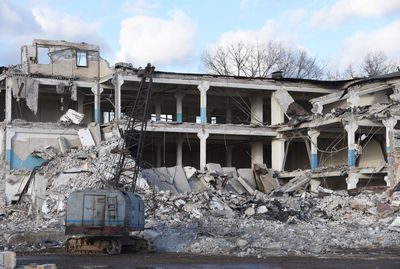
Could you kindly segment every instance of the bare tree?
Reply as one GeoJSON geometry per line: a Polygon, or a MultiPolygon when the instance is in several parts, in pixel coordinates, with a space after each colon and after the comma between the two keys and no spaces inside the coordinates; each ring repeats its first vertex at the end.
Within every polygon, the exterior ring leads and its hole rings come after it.
{"type": "Polygon", "coordinates": [[[298,78],[311,78],[316,79],[322,77],[324,69],[317,59],[312,57],[304,50],[292,50],[283,46],[282,44],[277,42],[259,43],[253,44],[240,41],[225,47],[219,46],[215,50],[206,52],[202,58],[203,63],[209,72],[221,75],[232,75],[254,77],[266,77],[272,72],[278,70],[282,70],[285,77],[298,78]]]}
{"type": "Polygon", "coordinates": [[[375,76],[384,74],[396,71],[396,64],[392,61],[389,60],[386,54],[382,51],[377,51],[375,52],[369,53],[365,56],[361,65],[360,68],[363,74],[367,76],[375,76]]]}

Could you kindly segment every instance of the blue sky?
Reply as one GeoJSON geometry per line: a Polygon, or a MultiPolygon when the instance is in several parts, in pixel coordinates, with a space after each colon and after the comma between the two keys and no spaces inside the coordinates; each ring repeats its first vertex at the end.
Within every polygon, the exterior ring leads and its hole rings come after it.
{"type": "Polygon", "coordinates": [[[19,64],[20,45],[29,43],[35,38],[75,41],[99,44],[104,58],[112,64],[118,61],[132,62],[134,66],[142,66],[151,60],[158,70],[182,72],[205,72],[199,57],[206,49],[238,40],[278,41],[292,47],[301,47],[307,50],[310,54],[328,62],[328,67],[333,71],[342,70],[350,64],[357,66],[366,53],[382,49],[390,58],[400,62],[400,0],[335,0],[321,1],[238,0],[222,0],[218,1],[204,0],[123,0],[119,1],[25,0],[0,0],[0,44],[3,49],[0,53],[0,65],[19,64]]]}

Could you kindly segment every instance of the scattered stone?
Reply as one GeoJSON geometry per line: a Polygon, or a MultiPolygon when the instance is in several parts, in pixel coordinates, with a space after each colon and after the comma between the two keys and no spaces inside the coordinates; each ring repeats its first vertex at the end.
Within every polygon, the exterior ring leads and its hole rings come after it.
{"type": "Polygon", "coordinates": [[[246,216],[248,216],[249,217],[254,215],[255,213],[255,212],[254,208],[250,207],[246,209],[245,212],[246,216]]]}

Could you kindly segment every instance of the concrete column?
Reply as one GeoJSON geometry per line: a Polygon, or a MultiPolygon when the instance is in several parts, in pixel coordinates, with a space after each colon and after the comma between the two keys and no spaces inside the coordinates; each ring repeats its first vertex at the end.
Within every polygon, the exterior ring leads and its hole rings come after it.
{"type": "Polygon", "coordinates": [[[355,133],[358,128],[358,125],[356,121],[354,120],[345,125],[345,130],[347,131],[348,145],[348,166],[351,167],[355,167],[355,159],[356,161],[355,152],[356,147],[355,140],[355,133]]]}
{"type": "Polygon", "coordinates": [[[226,123],[232,123],[232,106],[230,97],[228,95],[226,103],[226,123]]]}
{"type": "Polygon", "coordinates": [[[228,167],[232,167],[232,146],[227,146],[226,153],[226,166],[228,167]]]}
{"type": "Polygon", "coordinates": [[[395,118],[391,117],[387,119],[382,121],[382,122],[386,128],[386,152],[389,153],[390,153],[390,138],[392,135],[393,130],[395,125],[397,124],[397,120],[395,118]]]}
{"type": "Polygon", "coordinates": [[[121,74],[117,74],[113,79],[112,82],[114,86],[114,91],[115,101],[114,99],[115,107],[114,120],[120,120],[121,118],[121,87],[124,83],[124,80],[121,74]]]}
{"type": "Polygon", "coordinates": [[[200,92],[200,111],[201,123],[207,123],[207,94],[206,94],[209,89],[209,82],[207,81],[202,81],[201,84],[198,85],[198,88],[200,92]]]}
{"type": "Polygon", "coordinates": [[[359,179],[361,175],[357,173],[349,173],[348,177],[346,178],[347,188],[348,190],[351,189],[357,188],[357,184],[359,181],[359,179]]]}
{"type": "Polygon", "coordinates": [[[308,131],[308,136],[310,137],[311,141],[311,169],[313,170],[317,168],[318,168],[318,146],[317,148],[318,137],[320,134],[320,132],[316,130],[312,129],[308,131]]]}
{"type": "Polygon", "coordinates": [[[78,111],[79,113],[83,113],[84,115],[84,100],[85,96],[82,94],[78,93],[78,101],[77,99],[78,105],[78,111]]]}
{"type": "Polygon", "coordinates": [[[251,102],[251,124],[258,125],[262,125],[263,123],[263,95],[261,94],[256,94],[250,98],[251,102]]]}
{"type": "Polygon", "coordinates": [[[285,154],[285,140],[282,135],[278,135],[277,137],[272,139],[271,144],[271,164],[273,169],[278,171],[282,171],[283,167],[282,168],[285,154]]]}
{"type": "Polygon", "coordinates": [[[358,93],[352,90],[350,90],[349,93],[349,97],[347,99],[347,103],[352,107],[357,107],[359,102],[359,97],[358,93]]]}
{"type": "MultiPolygon", "coordinates": [[[[285,141],[282,135],[278,134],[271,142],[271,158],[272,162],[271,164],[273,169],[278,171],[282,171],[283,162],[285,153],[285,141]]],[[[283,123],[285,118],[284,112],[279,104],[276,99],[272,96],[271,97],[271,125],[275,125],[283,123]]]]}
{"type": "Polygon", "coordinates": [[[103,92],[103,88],[102,88],[99,83],[91,88],[91,90],[94,95],[94,121],[97,123],[101,123],[101,108],[100,103],[101,99],[101,93],[103,92]]]}
{"type": "Polygon", "coordinates": [[[202,131],[197,133],[197,135],[200,140],[200,170],[201,170],[205,169],[206,165],[206,141],[209,136],[209,133],[203,130],[202,131]]]}
{"type": "Polygon", "coordinates": [[[184,95],[183,93],[179,92],[175,94],[176,102],[176,121],[178,122],[182,122],[182,102],[184,95]]]}
{"type": "Polygon", "coordinates": [[[251,142],[251,165],[253,168],[255,163],[256,164],[263,165],[264,161],[263,160],[263,142],[261,141],[251,142]]]}
{"type": "Polygon", "coordinates": [[[5,120],[6,122],[10,122],[12,119],[12,90],[10,78],[6,78],[6,85],[5,104],[5,120]]]}
{"type": "Polygon", "coordinates": [[[157,167],[161,167],[162,161],[162,145],[160,141],[158,144],[157,142],[156,149],[156,155],[157,153],[156,157],[157,157],[156,161],[156,165],[157,167]]]}
{"type": "Polygon", "coordinates": [[[184,142],[183,136],[179,135],[178,135],[176,139],[177,146],[176,157],[176,165],[178,166],[182,166],[183,163],[182,158],[182,150],[183,140],[184,142]]]}
{"type": "Polygon", "coordinates": [[[161,121],[161,102],[160,100],[156,100],[155,104],[156,106],[156,121],[161,121]]]}
{"type": "Polygon", "coordinates": [[[276,99],[272,96],[271,97],[271,125],[274,125],[284,123],[284,116],[285,118],[284,112],[279,104],[276,99]]]}

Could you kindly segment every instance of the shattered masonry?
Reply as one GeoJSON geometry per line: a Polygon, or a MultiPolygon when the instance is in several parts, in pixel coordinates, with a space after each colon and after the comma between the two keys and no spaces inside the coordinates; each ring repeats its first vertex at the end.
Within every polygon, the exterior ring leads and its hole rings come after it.
{"type": "MultiPolygon", "coordinates": [[[[159,238],[160,249],[210,254],[225,250],[239,256],[262,255],[262,248],[270,253],[324,253],[333,249],[376,245],[387,247],[399,245],[394,236],[400,231],[400,222],[397,217],[400,198],[397,191],[400,173],[400,131],[396,128],[400,110],[400,72],[372,78],[359,78],[343,81],[322,81],[281,78],[254,78],[217,76],[156,71],[154,75],[151,117],[147,129],[147,143],[143,155],[146,166],[139,181],[140,190],[145,199],[147,224],[159,238]],[[176,240],[184,240],[172,249],[166,242],[176,240]],[[289,236],[295,238],[292,243],[278,240],[289,236]],[[366,230],[356,227],[353,220],[357,220],[366,230]],[[316,238],[317,244],[309,244],[309,238],[316,238]],[[331,243],[323,241],[333,236],[331,243]],[[245,232],[254,227],[254,233],[245,232]],[[232,227],[238,231],[232,234],[232,227]]],[[[95,45],[62,41],[34,40],[32,44],[21,47],[21,65],[0,67],[0,102],[5,108],[0,114],[0,224],[2,232],[0,239],[14,248],[22,245],[20,238],[11,234],[35,219],[37,231],[43,226],[53,231],[61,243],[63,238],[59,233],[63,225],[66,198],[74,190],[88,188],[106,188],[113,173],[115,154],[111,151],[119,141],[119,127],[125,123],[124,108],[133,102],[140,79],[140,69],[126,63],[118,63],[111,67],[100,55],[100,48],[95,45]]]]}

